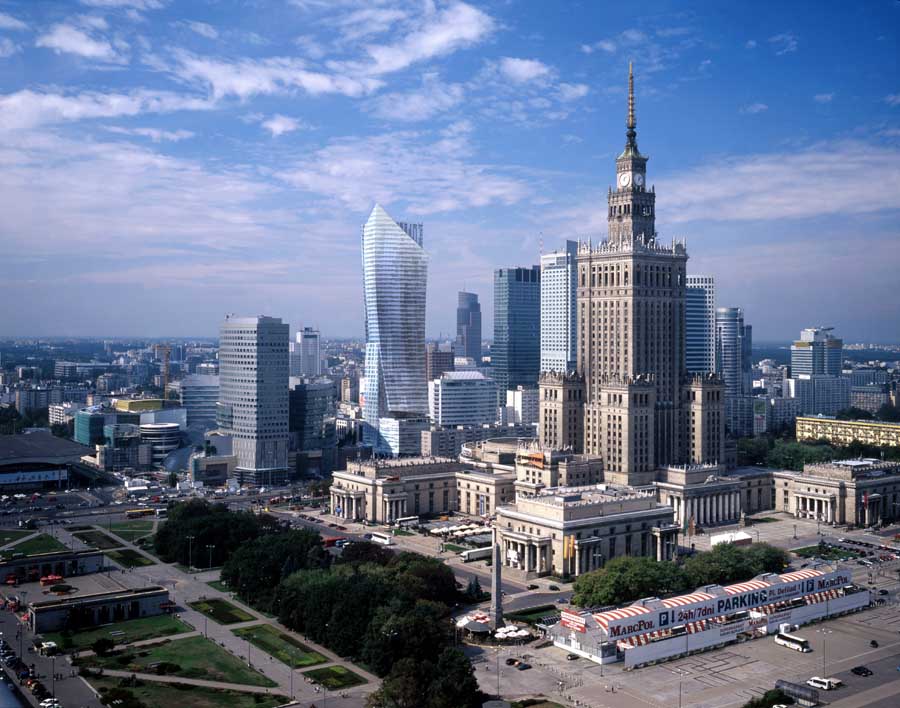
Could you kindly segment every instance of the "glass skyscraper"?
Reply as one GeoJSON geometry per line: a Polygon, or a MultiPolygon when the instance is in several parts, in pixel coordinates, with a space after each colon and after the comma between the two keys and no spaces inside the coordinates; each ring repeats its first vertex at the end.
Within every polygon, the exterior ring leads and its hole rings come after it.
{"type": "Polygon", "coordinates": [[[462,291],[458,293],[456,350],[454,352],[456,356],[472,358],[478,366],[481,362],[482,324],[481,309],[477,294],[462,291]]]}
{"type": "Polygon", "coordinates": [[[690,374],[716,372],[716,315],[714,278],[710,276],[696,276],[686,275],[685,327],[686,367],[690,374]]]}
{"type": "Polygon", "coordinates": [[[566,241],[565,250],[541,255],[540,336],[540,372],[550,372],[567,373],[575,370],[577,355],[576,303],[577,281],[576,269],[578,245],[576,241],[566,241]]]}
{"type": "Polygon", "coordinates": [[[831,334],[832,328],[827,328],[808,328],[801,331],[800,339],[793,342],[791,349],[791,374],[794,378],[800,375],[819,375],[842,376],[842,362],[843,340],[835,337],[831,334]]]}
{"type": "Polygon", "coordinates": [[[428,403],[425,364],[425,330],[427,258],[423,248],[422,225],[395,222],[380,205],[376,205],[363,228],[362,251],[366,321],[365,387],[363,405],[364,441],[379,451],[387,448],[379,433],[380,419],[428,417],[428,403]]]}
{"type": "Polygon", "coordinates": [[[743,310],[739,308],[722,307],[716,309],[716,354],[717,368],[723,379],[727,397],[751,394],[751,358],[752,330],[750,326],[744,324],[743,310]]]}
{"type": "Polygon", "coordinates": [[[491,375],[497,383],[499,396],[505,399],[505,391],[520,385],[533,387],[537,385],[540,368],[541,269],[539,265],[534,266],[498,269],[494,271],[494,336],[491,351],[491,375]]]}

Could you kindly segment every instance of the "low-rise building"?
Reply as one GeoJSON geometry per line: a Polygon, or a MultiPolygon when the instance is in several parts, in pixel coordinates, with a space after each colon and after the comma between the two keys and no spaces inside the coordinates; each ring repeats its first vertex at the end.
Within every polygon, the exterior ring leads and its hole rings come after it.
{"type": "Polygon", "coordinates": [[[676,554],[679,528],[674,523],[673,507],[660,504],[654,492],[601,484],[595,485],[546,489],[532,496],[518,496],[514,504],[499,507],[496,512],[495,529],[504,565],[521,569],[528,577],[552,574],[561,577],[570,577],[601,568],[608,560],[620,556],[647,556],[662,560],[671,560],[676,554]]]}
{"type": "Polygon", "coordinates": [[[5,581],[13,577],[18,582],[34,582],[47,575],[57,575],[65,578],[99,572],[104,566],[104,556],[100,550],[83,550],[81,551],[65,551],[16,556],[0,561],[0,579],[5,581]]]}
{"type": "Polygon", "coordinates": [[[806,465],[802,472],[778,471],[773,474],[775,489],[775,508],[801,518],[811,519],[825,523],[868,527],[900,518],[900,463],[888,463],[873,459],[858,459],[806,465]]]}
{"type": "Polygon", "coordinates": [[[798,441],[806,441],[825,440],[836,445],[845,446],[855,442],[882,447],[900,447],[900,423],[859,420],[849,421],[827,416],[805,416],[796,418],[796,436],[798,441]]]}
{"type": "Polygon", "coordinates": [[[490,425],[471,425],[447,427],[433,426],[429,429],[421,432],[421,456],[426,457],[448,457],[455,458],[459,456],[465,444],[497,438],[510,438],[528,440],[533,439],[535,434],[535,427],[531,424],[492,424],[490,425]]]}
{"type": "Polygon", "coordinates": [[[29,603],[29,621],[33,633],[42,633],[96,626],[163,614],[173,609],[168,590],[161,586],[152,585],[146,587],[112,591],[86,595],[38,601],[29,603]]]}

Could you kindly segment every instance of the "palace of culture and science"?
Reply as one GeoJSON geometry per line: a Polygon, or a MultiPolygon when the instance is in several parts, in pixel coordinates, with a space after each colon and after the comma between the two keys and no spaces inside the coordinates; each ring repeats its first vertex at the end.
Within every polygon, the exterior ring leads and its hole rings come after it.
{"type": "Polygon", "coordinates": [[[690,464],[716,464],[724,459],[723,385],[716,376],[689,377],[685,359],[685,305],[687,252],[683,240],[665,245],[657,241],[655,191],[647,182],[647,157],[638,149],[632,74],[629,70],[628,116],[625,148],[616,161],[616,186],[608,192],[608,239],[598,245],[580,243],[577,260],[577,371],[567,376],[547,375],[543,376],[541,402],[547,410],[541,428],[543,444],[565,442],[588,455],[602,457],[606,481],[633,486],[654,483],[661,467],[690,464]]]}

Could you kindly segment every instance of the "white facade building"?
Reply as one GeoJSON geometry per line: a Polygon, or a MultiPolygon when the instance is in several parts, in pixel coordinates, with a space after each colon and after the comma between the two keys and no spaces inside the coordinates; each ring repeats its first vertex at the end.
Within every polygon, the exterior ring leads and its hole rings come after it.
{"type": "Polygon", "coordinates": [[[504,424],[524,424],[529,425],[539,423],[539,388],[519,386],[506,392],[506,406],[500,411],[500,422],[504,424]]]}
{"type": "Polygon", "coordinates": [[[233,438],[233,452],[238,460],[237,473],[246,480],[260,484],[271,484],[285,479],[287,468],[289,404],[288,395],[289,364],[288,359],[289,326],[278,318],[266,317],[240,317],[228,316],[220,329],[219,355],[220,371],[220,391],[217,417],[219,428],[233,438]]]}
{"type": "Polygon", "coordinates": [[[493,423],[497,420],[497,387],[495,382],[476,371],[444,372],[440,377],[428,382],[429,394],[429,413],[433,423],[440,426],[477,425],[493,423]]]}
{"type": "Polygon", "coordinates": [[[567,241],[564,250],[541,255],[540,330],[541,345],[540,352],[540,371],[545,372],[552,371],[564,373],[575,370],[577,337],[576,320],[576,288],[577,284],[576,269],[578,244],[574,241],[567,241]]]}
{"type": "Polygon", "coordinates": [[[716,371],[716,318],[715,285],[713,276],[694,275],[686,275],[685,315],[685,345],[687,370],[691,373],[707,373],[716,371]]]}
{"type": "Polygon", "coordinates": [[[428,413],[428,396],[424,360],[427,258],[422,245],[422,225],[395,222],[380,205],[376,205],[363,229],[363,262],[366,323],[365,387],[363,394],[364,440],[378,452],[390,452],[391,447],[379,433],[380,420],[391,417],[426,417],[428,413]]]}
{"type": "Polygon", "coordinates": [[[321,375],[322,371],[320,344],[320,332],[310,327],[305,327],[296,333],[296,341],[290,343],[290,376],[297,377],[312,378],[321,375]]]}

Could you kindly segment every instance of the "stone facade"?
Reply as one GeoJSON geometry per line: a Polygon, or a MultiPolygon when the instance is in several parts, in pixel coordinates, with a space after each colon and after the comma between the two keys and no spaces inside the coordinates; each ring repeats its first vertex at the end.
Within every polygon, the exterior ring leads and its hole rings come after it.
{"type": "Polygon", "coordinates": [[[811,416],[796,418],[796,436],[798,441],[823,439],[829,442],[844,446],[857,441],[867,444],[885,447],[900,447],[900,423],[889,423],[873,421],[846,421],[824,416],[811,416]]]}
{"type": "Polygon", "coordinates": [[[548,372],[541,375],[539,382],[539,399],[540,403],[539,438],[542,446],[551,449],[581,451],[583,447],[584,405],[584,379],[575,373],[548,372]]]}

